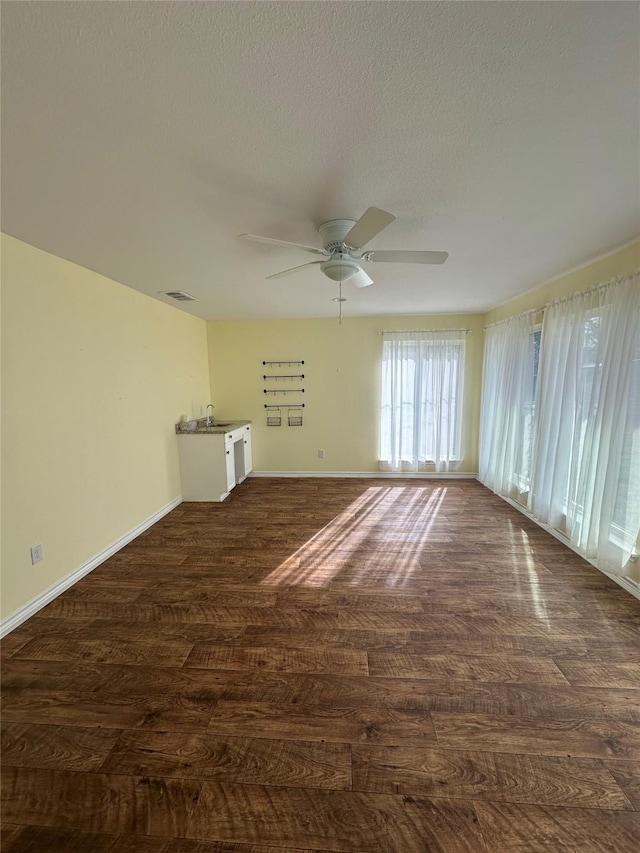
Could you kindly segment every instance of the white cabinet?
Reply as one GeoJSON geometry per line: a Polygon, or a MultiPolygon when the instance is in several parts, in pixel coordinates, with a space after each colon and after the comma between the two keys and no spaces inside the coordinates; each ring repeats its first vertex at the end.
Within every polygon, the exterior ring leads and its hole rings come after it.
{"type": "Polygon", "coordinates": [[[199,431],[177,435],[182,489],[182,496],[185,501],[223,501],[228,495],[233,487],[244,480],[252,469],[251,444],[251,425],[244,424],[228,432],[199,431]]]}

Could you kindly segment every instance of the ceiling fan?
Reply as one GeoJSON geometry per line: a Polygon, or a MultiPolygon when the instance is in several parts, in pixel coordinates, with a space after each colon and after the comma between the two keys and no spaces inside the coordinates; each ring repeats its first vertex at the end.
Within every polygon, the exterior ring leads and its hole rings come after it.
{"type": "Polygon", "coordinates": [[[396,219],[395,215],[375,207],[369,207],[359,220],[337,219],[326,221],[318,229],[322,242],[323,249],[252,234],[243,234],[238,236],[253,241],[299,249],[314,254],[323,256],[324,260],[318,260],[297,266],[269,276],[268,279],[274,279],[289,275],[303,269],[318,266],[323,273],[332,280],[341,282],[349,280],[357,287],[365,287],[371,285],[373,281],[362,267],[363,263],[387,262],[422,264],[443,264],[449,256],[447,252],[428,251],[376,250],[362,252],[362,248],[379,233],[396,219]]]}

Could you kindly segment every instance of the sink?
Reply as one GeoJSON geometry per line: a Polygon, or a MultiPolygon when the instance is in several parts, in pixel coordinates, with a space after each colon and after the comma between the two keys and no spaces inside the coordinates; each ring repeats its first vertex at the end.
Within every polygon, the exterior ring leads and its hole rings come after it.
{"type": "Polygon", "coordinates": [[[208,426],[213,427],[226,427],[230,426],[235,422],[218,422],[212,421],[208,426]]]}

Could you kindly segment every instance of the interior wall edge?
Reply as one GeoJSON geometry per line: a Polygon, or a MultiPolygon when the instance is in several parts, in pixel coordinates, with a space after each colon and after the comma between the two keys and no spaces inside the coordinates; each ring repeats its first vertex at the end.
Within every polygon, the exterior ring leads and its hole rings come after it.
{"type": "Polygon", "coordinates": [[[524,293],[495,307],[484,314],[484,325],[486,326],[534,308],[541,309],[546,303],[558,298],[563,298],[577,292],[591,288],[618,276],[630,274],[636,271],[640,265],[640,239],[637,238],[606,254],[595,257],[577,267],[547,281],[538,284],[524,293]]]}

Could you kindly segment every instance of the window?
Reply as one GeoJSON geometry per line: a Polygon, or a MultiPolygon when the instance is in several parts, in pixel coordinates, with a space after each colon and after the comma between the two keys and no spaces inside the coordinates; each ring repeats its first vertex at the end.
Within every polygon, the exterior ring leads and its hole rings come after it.
{"type": "Polygon", "coordinates": [[[545,305],[542,333],[535,325],[533,311],[494,324],[486,330],[479,452],[479,480],[510,501],[519,502],[534,519],[563,536],[573,548],[605,571],[632,578],[632,564],[640,548],[640,274],[636,273],[545,305]]]}
{"type": "Polygon", "coordinates": [[[460,332],[384,333],[382,366],[380,466],[383,470],[402,471],[436,470],[442,471],[458,467],[462,459],[462,408],[464,361],[464,340],[460,339],[460,332]]]}
{"type": "Polygon", "coordinates": [[[578,530],[584,519],[584,490],[576,487],[577,473],[584,464],[584,455],[588,450],[585,444],[590,426],[596,418],[598,401],[598,395],[602,372],[602,355],[599,351],[600,329],[600,313],[589,313],[578,326],[578,335],[576,345],[576,357],[575,396],[571,416],[574,426],[572,439],[568,446],[566,480],[563,502],[563,524],[558,531],[565,533],[573,529],[578,530]]]}
{"type": "Polygon", "coordinates": [[[620,477],[618,481],[610,535],[611,543],[623,551],[637,554],[639,546],[638,538],[640,523],[640,335],[638,335],[636,350],[632,361],[630,385],[621,454],[620,477]]]}
{"type": "Polygon", "coordinates": [[[541,327],[537,327],[529,336],[528,358],[531,364],[527,374],[531,381],[523,383],[522,412],[522,434],[520,438],[515,468],[512,481],[519,495],[525,496],[529,491],[533,457],[533,447],[535,431],[536,409],[536,397],[541,335],[541,327]]]}
{"type": "Polygon", "coordinates": [[[550,304],[545,311],[540,366],[536,436],[529,505],[536,519],[565,535],[573,547],[604,570],[624,575],[638,542],[640,523],[640,316],[640,283],[636,274],[550,304]]]}
{"type": "MultiPolygon", "coordinates": [[[[565,531],[579,531],[585,520],[585,508],[596,485],[597,471],[591,470],[580,478],[576,472],[588,466],[588,458],[593,452],[595,442],[603,433],[602,419],[598,410],[605,402],[607,389],[602,387],[607,365],[608,347],[604,346],[608,333],[609,309],[606,305],[604,310],[589,315],[584,319],[580,343],[581,365],[577,377],[578,390],[573,415],[577,428],[572,446],[563,507],[565,531]]],[[[612,429],[610,441],[611,457],[607,460],[609,469],[615,467],[619,471],[615,485],[615,497],[608,534],[611,549],[630,552],[634,550],[640,519],[640,479],[637,475],[640,470],[640,334],[632,352],[627,389],[620,404],[620,428],[617,442],[612,429]]]]}
{"type": "Polygon", "coordinates": [[[490,326],[486,331],[479,452],[479,479],[497,493],[521,503],[526,503],[530,487],[535,433],[537,383],[541,333],[535,322],[535,312],[527,312],[490,326]]]}

